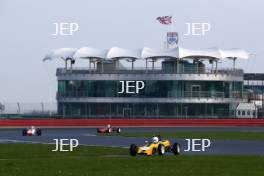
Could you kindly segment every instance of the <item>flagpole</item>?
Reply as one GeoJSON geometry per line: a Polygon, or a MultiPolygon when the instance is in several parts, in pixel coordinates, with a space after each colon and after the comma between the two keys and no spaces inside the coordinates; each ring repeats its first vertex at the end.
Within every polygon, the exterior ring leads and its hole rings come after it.
{"type": "Polygon", "coordinates": [[[168,32],[173,32],[173,27],[174,29],[173,25],[174,25],[173,19],[173,15],[169,15],[171,16],[164,16],[158,17],[155,19],[159,20],[160,23],[164,25],[170,25],[170,28],[166,30],[169,30],[167,31],[165,36],[166,36],[165,40],[167,44],[167,46],[166,44],[167,48],[169,48],[168,43],[168,32]]]}
{"type": "MultiPolygon", "coordinates": [[[[171,19],[170,30],[169,32],[173,32],[173,27],[174,23],[173,19],[173,15],[171,15],[171,19]]],[[[167,32],[166,36],[167,48],[169,48],[168,39],[167,41],[168,35],[167,37],[168,33],[167,32]]]]}
{"type": "Polygon", "coordinates": [[[171,24],[171,31],[169,32],[175,32],[173,30],[174,20],[173,19],[173,15],[171,15],[172,19],[171,24]]]}
{"type": "Polygon", "coordinates": [[[174,32],[173,30],[174,20],[173,22],[174,19],[172,14],[171,17],[171,31],[169,32],[174,32]]]}

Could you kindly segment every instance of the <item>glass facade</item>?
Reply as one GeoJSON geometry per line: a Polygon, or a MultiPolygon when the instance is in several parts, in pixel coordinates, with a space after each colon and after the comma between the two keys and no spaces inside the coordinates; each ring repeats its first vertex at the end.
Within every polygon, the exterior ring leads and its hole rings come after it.
{"type": "Polygon", "coordinates": [[[234,116],[234,111],[230,109],[229,104],[210,104],[202,103],[204,104],[180,103],[120,103],[59,103],[59,113],[61,116],[66,118],[69,117],[74,118],[72,117],[95,118],[225,118],[234,116]]]}
{"type": "MultiPolygon", "coordinates": [[[[178,98],[183,98],[195,100],[200,98],[213,99],[218,98],[222,99],[227,98],[241,98],[243,89],[242,82],[228,81],[177,81],[173,80],[163,81],[144,80],[145,88],[134,94],[123,93],[119,93],[122,88],[122,84],[119,80],[113,81],[99,81],[83,80],[79,81],[67,80],[58,81],[58,98],[88,98],[92,97],[109,98],[109,97],[116,98],[178,98]]],[[[95,103],[61,102],[58,106],[59,114],[65,117],[69,116],[74,117],[97,118],[97,117],[104,118],[151,118],[209,118],[232,117],[234,112],[228,103],[224,104],[210,103],[155,103],[157,102],[149,103],[95,103]]],[[[131,86],[135,86],[135,83],[131,82],[131,86]]]]}
{"type": "MultiPolygon", "coordinates": [[[[214,98],[242,98],[243,84],[242,82],[228,81],[177,81],[173,80],[165,81],[161,81],[143,80],[145,87],[137,93],[117,93],[122,91],[122,84],[119,80],[115,81],[93,81],[89,80],[73,81],[66,80],[58,82],[58,96],[61,97],[140,97],[153,98],[180,97],[193,98],[197,97],[214,98]]],[[[133,82],[129,85],[133,87],[137,84],[133,82]]],[[[133,91],[133,88],[130,89],[133,91]]]]}

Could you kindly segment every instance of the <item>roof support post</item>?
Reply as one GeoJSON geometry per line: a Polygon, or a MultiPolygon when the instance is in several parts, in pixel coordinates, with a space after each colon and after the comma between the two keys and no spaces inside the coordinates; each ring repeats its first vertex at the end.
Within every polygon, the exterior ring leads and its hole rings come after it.
{"type": "Polygon", "coordinates": [[[96,61],[93,62],[94,65],[94,69],[96,69],[97,65],[98,62],[96,61]]]}
{"type": "Polygon", "coordinates": [[[235,69],[235,63],[237,58],[235,56],[233,59],[233,69],[235,69]]]}
{"type": "Polygon", "coordinates": [[[179,73],[179,67],[180,69],[179,64],[179,57],[177,60],[177,66],[176,70],[177,68],[176,73],[179,73]]]}
{"type": "Polygon", "coordinates": [[[66,65],[66,71],[68,68],[68,62],[70,59],[70,70],[72,66],[71,65],[71,58],[67,58],[65,59],[66,65]]]}
{"type": "Polygon", "coordinates": [[[119,71],[119,59],[115,60],[117,61],[117,68],[119,71]]]}
{"type": "Polygon", "coordinates": [[[70,63],[70,70],[72,70],[72,63],[70,63]]]}
{"type": "Polygon", "coordinates": [[[155,62],[153,57],[152,62],[152,70],[154,70],[154,62],[155,62]]]}
{"type": "Polygon", "coordinates": [[[65,64],[65,68],[67,71],[67,60],[64,60],[65,64]]]}
{"type": "Polygon", "coordinates": [[[89,70],[91,70],[91,58],[87,58],[89,59],[89,70]]]}
{"type": "Polygon", "coordinates": [[[101,73],[105,72],[104,71],[104,65],[102,60],[101,62],[101,73]]]}
{"type": "Polygon", "coordinates": [[[217,75],[218,69],[218,60],[216,60],[216,68],[215,72],[217,75]]]}
{"type": "Polygon", "coordinates": [[[197,75],[199,71],[199,70],[198,66],[199,68],[198,60],[199,62],[198,58],[195,63],[196,67],[196,71],[195,69],[196,73],[197,75]]]}
{"type": "Polygon", "coordinates": [[[131,65],[133,71],[134,69],[134,62],[137,60],[134,58],[128,58],[127,61],[130,62],[131,62],[131,65]]]}
{"type": "Polygon", "coordinates": [[[136,60],[132,60],[132,70],[134,70],[134,61],[136,60]]]}

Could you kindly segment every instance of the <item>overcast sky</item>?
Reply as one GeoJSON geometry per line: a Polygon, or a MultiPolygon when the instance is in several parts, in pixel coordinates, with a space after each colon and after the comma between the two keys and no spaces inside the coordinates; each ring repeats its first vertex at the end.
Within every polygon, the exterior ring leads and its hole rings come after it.
{"type": "MultiPolygon", "coordinates": [[[[173,15],[175,23],[173,29],[179,33],[180,37],[179,45],[188,48],[199,49],[212,47],[229,48],[242,48],[256,55],[257,56],[247,61],[238,61],[237,66],[243,68],[247,72],[264,72],[264,54],[263,50],[264,14],[263,10],[264,4],[262,0],[220,0],[216,1],[208,0],[135,0],[97,0],[93,1],[69,0],[0,0],[0,48],[1,54],[0,61],[0,102],[42,102],[55,101],[57,86],[55,72],[57,67],[61,67],[65,64],[60,61],[42,62],[42,59],[50,50],[63,47],[77,47],[88,46],[106,49],[115,46],[131,49],[136,49],[145,46],[156,48],[163,48],[166,31],[171,30],[171,27],[161,25],[155,20],[157,16],[169,15],[173,15]],[[79,31],[72,36],[52,36],[51,34],[55,32],[54,22],[74,22],[80,25],[79,31]],[[187,32],[186,22],[205,22],[211,24],[211,31],[204,36],[184,36],[183,34],[187,32]]],[[[80,62],[79,65],[83,66],[87,62],[80,62]]]]}

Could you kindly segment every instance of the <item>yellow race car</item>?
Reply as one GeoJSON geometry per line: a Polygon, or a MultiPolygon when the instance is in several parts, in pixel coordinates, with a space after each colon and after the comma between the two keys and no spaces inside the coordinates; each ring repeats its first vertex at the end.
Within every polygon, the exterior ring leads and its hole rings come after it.
{"type": "Polygon", "coordinates": [[[134,144],[131,144],[130,147],[130,155],[132,156],[141,155],[145,155],[149,156],[155,154],[163,155],[167,152],[171,152],[175,154],[175,155],[179,155],[180,153],[180,145],[179,143],[175,143],[173,144],[168,140],[160,140],[160,137],[153,137],[151,143],[147,142],[146,141],[146,145],[139,147],[134,144]]]}

